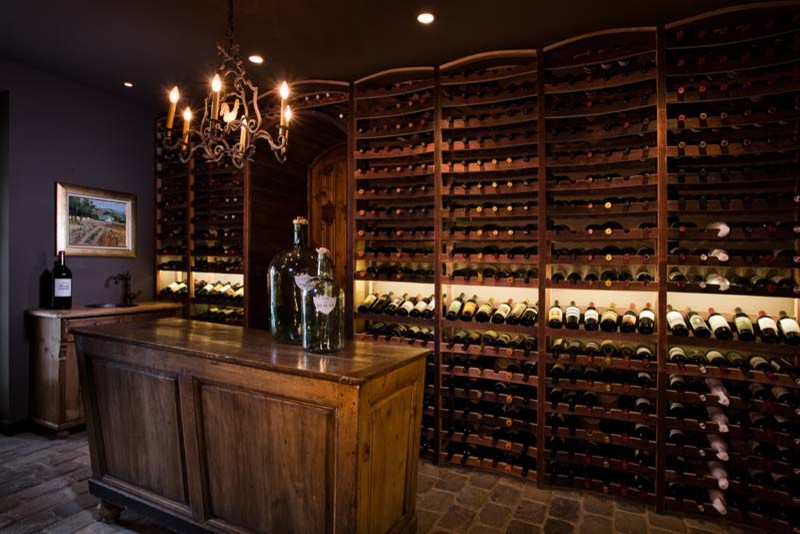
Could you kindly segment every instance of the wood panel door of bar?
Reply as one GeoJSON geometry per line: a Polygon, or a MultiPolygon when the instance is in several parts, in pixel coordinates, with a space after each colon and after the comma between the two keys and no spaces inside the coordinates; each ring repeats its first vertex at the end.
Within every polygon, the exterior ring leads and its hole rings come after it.
{"type": "Polygon", "coordinates": [[[426,350],[399,347],[387,348],[357,341],[335,355],[311,355],[294,346],[273,344],[267,332],[174,319],[142,323],[76,329],[75,334],[87,419],[93,473],[89,490],[103,500],[107,511],[128,506],[174,529],[189,531],[335,533],[413,532],[416,527],[415,504],[418,451],[426,350]]]}

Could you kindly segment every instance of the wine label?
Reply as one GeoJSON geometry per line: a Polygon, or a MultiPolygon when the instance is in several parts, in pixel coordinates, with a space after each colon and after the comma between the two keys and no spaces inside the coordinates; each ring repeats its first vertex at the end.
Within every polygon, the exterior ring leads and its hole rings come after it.
{"type": "Polygon", "coordinates": [[[706,327],[705,322],[701,316],[697,315],[691,315],[693,316],[689,317],[689,321],[693,329],[697,330],[706,327]]]}
{"type": "Polygon", "coordinates": [[[54,280],[54,297],[71,297],[71,279],[64,279],[58,278],[54,280]]]}
{"type": "Polygon", "coordinates": [[[580,316],[580,312],[579,308],[574,306],[571,306],[566,309],[566,317],[575,317],[579,318],[580,316]]]}
{"type": "Polygon", "coordinates": [[[325,315],[328,315],[335,309],[338,302],[338,298],[336,297],[321,295],[313,297],[313,301],[317,311],[325,315]]]}
{"type": "Polygon", "coordinates": [[[655,321],[655,314],[653,310],[648,308],[644,308],[639,315],[639,320],[646,319],[650,319],[654,321],[655,321]]]}
{"type": "Polygon", "coordinates": [[[460,311],[462,303],[462,302],[457,300],[452,302],[448,310],[448,312],[456,314],[460,311]]]}
{"type": "Polygon", "coordinates": [[[762,332],[766,330],[772,329],[777,331],[777,325],[775,321],[771,317],[763,316],[758,318],[758,326],[762,332]]]}
{"type": "Polygon", "coordinates": [[[592,320],[596,322],[599,320],[599,314],[597,310],[595,309],[587,309],[584,314],[584,320],[587,322],[592,321],[592,320]]]}
{"type": "Polygon", "coordinates": [[[715,331],[719,328],[729,328],[727,320],[721,315],[714,315],[709,317],[708,321],[713,331],[715,331]]]}
{"type": "Polygon", "coordinates": [[[554,308],[551,308],[548,315],[548,319],[551,320],[561,320],[563,316],[563,313],[561,309],[556,307],[552,307],[554,308]]]}
{"type": "Polygon", "coordinates": [[[678,325],[686,325],[680,312],[676,311],[672,311],[667,314],[667,320],[671,329],[678,325]]]}
{"type": "Polygon", "coordinates": [[[798,325],[797,321],[789,317],[785,317],[779,320],[782,331],[786,334],[791,333],[800,333],[800,325],[798,325]]]}
{"type": "Polygon", "coordinates": [[[753,328],[752,329],[752,324],[749,318],[744,316],[734,317],[734,321],[737,331],[741,332],[743,331],[752,332],[753,328]]]}
{"type": "Polygon", "coordinates": [[[306,273],[299,273],[294,276],[296,286],[302,290],[314,277],[306,273]]]}

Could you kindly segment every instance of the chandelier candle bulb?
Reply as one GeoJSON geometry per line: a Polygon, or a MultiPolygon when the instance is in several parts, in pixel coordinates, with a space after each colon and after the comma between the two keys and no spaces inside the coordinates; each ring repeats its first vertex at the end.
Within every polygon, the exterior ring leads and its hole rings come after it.
{"type": "Polygon", "coordinates": [[[190,108],[186,107],[183,113],[184,124],[183,125],[183,139],[184,143],[188,145],[189,129],[192,118],[192,113],[190,108]]]}
{"type": "Polygon", "coordinates": [[[242,123],[241,127],[240,140],[240,152],[244,153],[247,137],[247,128],[246,121],[243,120],[242,123]]]}
{"type": "Polygon", "coordinates": [[[217,73],[212,80],[212,90],[213,94],[212,105],[211,120],[218,120],[219,115],[220,103],[220,93],[222,86],[221,79],[217,73]]]}
{"type": "Polygon", "coordinates": [[[290,110],[287,118],[287,103],[289,95],[289,89],[288,85],[285,80],[280,86],[279,92],[281,97],[281,105],[280,126],[287,126],[288,122],[290,118],[290,110]]]}
{"type": "Polygon", "coordinates": [[[173,127],[176,110],[177,103],[179,100],[179,91],[176,85],[172,89],[169,94],[169,98],[170,104],[166,124],[167,135],[170,135],[170,132],[173,127]]]}

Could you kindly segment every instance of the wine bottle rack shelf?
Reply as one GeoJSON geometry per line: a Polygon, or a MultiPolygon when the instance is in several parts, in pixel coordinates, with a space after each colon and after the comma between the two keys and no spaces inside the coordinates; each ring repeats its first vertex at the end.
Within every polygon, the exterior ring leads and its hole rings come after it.
{"type": "MultiPolygon", "coordinates": [[[[670,441],[669,430],[681,430],[695,439],[718,433],[728,445],[727,469],[754,468],[778,475],[800,476],[798,435],[742,427],[750,411],[784,417],[799,429],[800,349],[792,345],[673,336],[666,320],[667,307],[720,310],[734,332],[733,309],[740,305],[754,322],[757,309],[799,315],[800,302],[790,283],[800,267],[800,235],[794,232],[800,189],[800,62],[796,58],[800,2],[731,7],[661,27],[599,32],[538,49],[481,54],[439,66],[389,71],[353,83],[354,117],[350,120],[352,188],[350,279],[354,306],[370,293],[421,293],[434,296],[435,317],[415,322],[394,316],[353,313],[359,330],[375,322],[414,324],[436,332],[435,341],[423,343],[435,353],[428,367],[422,454],[435,461],[486,469],[551,485],[599,491],[652,502],[659,512],[680,510],[723,519],[708,501],[700,512],[692,498],[674,501],[672,482],[704,500],[717,483],[705,465],[717,452],[696,442],[679,447],[670,441]],[[648,302],[656,317],[654,334],[610,332],[548,327],[548,310],[559,300],[562,310],[574,299],[583,319],[590,301],[597,302],[600,315],[610,303],[622,318],[630,300],[639,314],[648,302]],[[477,303],[536,303],[540,315],[534,327],[445,319],[457,294],[476,295],[477,303]],[[779,358],[796,369],[787,374],[673,363],[667,357],[674,346],[704,357],[710,350],[779,358]],[[424,289],[410,289],[393,281],[360,279],[358,273],[380,262],[430,265],[435,274],[424,289]],[[589,356],[583,349],[591,341],[627,345],[632,356],[589,356]],[[430,254],[406,256],[362,254],[373,241],[375,246],[430,248],[430,254]],[[708,408],[732,417],[727,432],[697,413],[708,408]],[[580,342],[576,354],[552,352],[557,339],[580,342]],[[677,455],[691,460],[691,468],[679,477],[669,466],[677,455]],[[750,385],[766,388],[770,395],[790,395],[782,400],[744,395],[750,385]],[[715,379],[730,390],[726,407],[710,391],[715,379]],[[405,210],[396,216],[355,216],[377,207],[405,210]],[[531,278],[493,279],[495,271],[523,271],[531,278]],[[588,273],[606,277],[632,274],[631,281],[583,280],[588,273]],[[672,375],[685,377],[692,387],[680,392],[669,385],[672,375]],[[502,434],[512,430],[530,434],[529,447],[502,434]],[[371,236],[367,227],[390,227],[405,234],[371,236]],[[687,416],[680,419],[669,414],[671,402],[687,405],[687,416]],[[720,220],[730,226],[726,238],[705,227],[720,220]],[[730,277],[731,287],[721,292],[710,275],[730,277]],[[624,407],[649,399],[651,415],[624,407]],[[526,383],[519,369],[531,362],[538,368],[526,383]],[[637,450],[652,453],[643,464],[633,459],[637,450]],[[536,348],[520,349],[524,338],[536,338],[536,348]],[[637,373],[648,373],[649,386],[638,386],[637,373]],[[752,442],[761,442],[767,452],[751,453],[752,442]],[[648,361],[635,356],[642,344],[649,352],[648,361]],[[570,377],[552,378],[562,364],[570,377]],[[676,268],[687,282],[670,276],[676,268]],[[577,272],[580,281],[562,279],[577,272]]],[[[723,495],[729,497],[727,519],[744,520],[740,507],[762,495],[774,495],[775,517],[798,512],[800,505],[783,492],[755,484],[748,494],[737,481],[723,495]]],[[[747,519],[757,526],[790,533],[789,524],[752,511],[747,519]]],[[[377,343],[409,343],[380,336],[377,343]]]]}

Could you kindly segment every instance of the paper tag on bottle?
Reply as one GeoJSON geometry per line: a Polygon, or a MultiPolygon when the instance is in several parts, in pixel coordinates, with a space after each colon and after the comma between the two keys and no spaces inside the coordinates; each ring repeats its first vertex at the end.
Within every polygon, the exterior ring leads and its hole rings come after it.
{"type": "Polygon", "coordinates": [[[314,296],[313,299],[317,311],[323,314],[328,315],[334,310],[337,304],[338,300],[336,297],[322,295],[318,296],[314,296]]]}
{"type": "Polygon", "coordinates": [[[303,289],[314,277],[306,273],[301,273],[294,276],[295,282],[298,288],[303,289]]]}
{"type": "Polygon", "coordinates": [[[71,279],[54,279],[54,297],[71,297],[71,279]]]}

